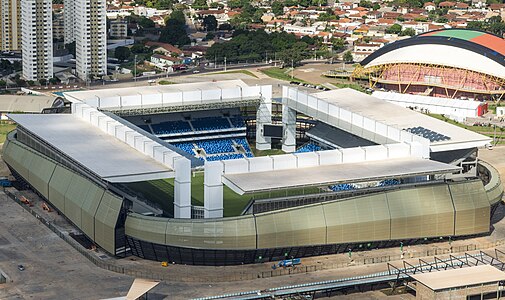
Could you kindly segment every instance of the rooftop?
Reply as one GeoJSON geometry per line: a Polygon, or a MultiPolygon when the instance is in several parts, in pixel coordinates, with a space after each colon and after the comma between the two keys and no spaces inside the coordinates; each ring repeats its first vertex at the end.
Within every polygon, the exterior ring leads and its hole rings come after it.
{"type": "Polygon", "coordinates": [[[425,159],[408,158],[404,159],[386,159],[378,161],[369,161],[354,163],[347,163],[304,168],[233,174],[227,174],[223,175],[223,181],[226,185],[239,194],[300,187],[329,185],[352,182],[364,182],[394,178],[450,173],[460,170],[459,167],[425,159]]]}
{"type": "Polygon", "coordinates": [[[418,112],[408,109],[386,101],[354,90],[349,88],[341,89],[316,93],[313,95],[320,99],[324,100],[337,106],[368,118],[402,130],[414,127],[422,127],[436,133],[449,137],[450,139],[446,140],[434,141],[430,143],[431,150],[443,151],[447,147],[468,148],[482,146],[490,142],[491,139],[485,136],[459,127],[418,112]]]}
{"type": "Polygon", "coordinates": [[[24,114],[9,114],[8,117],[29,132],[35,135],[80,165],[105,181],[114,182],[134,182],[174,177],[173,171],[163,164],[141,153],[135,149],[73,115],[65,114],[44,114],[40,115],[24,114]]]}
{"type": "Polygon", "coordinates": [[[439,290],[465,286],[497,282],[505,280],[505,273],[490,265],[480,265],[471,267],[447,270],[435,272],[424,273],[411,275],[415,280],[435,291],[439,290]]]}

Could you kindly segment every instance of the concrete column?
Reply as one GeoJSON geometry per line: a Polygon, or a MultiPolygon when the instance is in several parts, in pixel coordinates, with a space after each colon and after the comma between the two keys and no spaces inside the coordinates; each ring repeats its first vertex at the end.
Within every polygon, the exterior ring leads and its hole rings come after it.
{"type": "Polygon", "coordinates": [[[282,122],[283,124],[283,137],[282,150],[289,153],[296,151],[296,111],[288,107],[286,98],[283,98],[282,122]]]}
{"type": "Polygon", "coordinates": [[[271,137],[264,137],[263,124],[271,124],[272,118],[272,103],[271,94],[272,96],[271,86],[269,87],[262,87],[262,100],[259,106],[257,112],[256,127],[256,149],[261,150],[266,150],[271,149],[271,137]]]}
{"type": "Polygon", "coordinates": [[[174,159],[175,178],[174,185],[174,218],[191,218],[191,164],[190,160],[184,157],[178,157],[174,159]]]}
{"type": "Polygon", "coordinates": [[[223,188],[222,177],[224,168],[223,163],[219,161],[213,162],[206,162],[204,169],[204,218],[219,218],[223,217],[223,188]]]}

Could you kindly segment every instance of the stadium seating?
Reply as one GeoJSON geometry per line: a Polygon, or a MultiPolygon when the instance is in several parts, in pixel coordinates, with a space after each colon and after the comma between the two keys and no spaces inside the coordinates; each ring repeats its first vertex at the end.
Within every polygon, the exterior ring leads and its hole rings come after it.
{"type": "Polygon", "coordinates": [[[193,143],[187,142],[181,142],[179,143],[172,143],[172,145],[192,155],[194,155],[193,149],[194,147],[193,143]]]}
{"type": "Polygon", "coordinates": [[[233,143],[231,139],[213,139],[215,140],[210,140],[198,141],[197,144],[199,148],[203,148],[205,150],[206,154],[213,154],[226,153],[235,152],[235,149],[232,147],[233,143]]]}
{"type": "Polygon", "coordinates": [[[244,157],[242,156],[244,155],[235,153],[236,154],[220,154],[211,156],[207,156],[207,161],[227,160],[234,159],[239,159],[244,157]]]}
{"type": "Polygon", "coordinates": [[[136,126],[138,127],[149,133],[152,133],[150,127],[147,125],[140,125],[136,126]]]}
{"type": "Polygon", "coordinates": [[[242,116],[236,115],[238,116],[234,116],[230,117],[230,120],[233,126],[233,127],[237,128],[241,128],[246,126],[245,123],[244,118],[243,120],[242,116]]]}
{"type": "Polygon", "coordinates": [[[313,143],[309,142],[304,145],[296,150],[295,153],[301,153],[310,152],[319,151],[323,149],[319,146],[313,143]]]}
{"type": "Polygon", "coordinates": [[[246,138],[235,138],[234,140],[237,144],[242,145],[245,151],[247,152],[251,152],[251,150],[247,141],[246,138]]]}
{"type": "Polygon", "coordinates": [[[357,188],[354,185],[350,184],[338,184],[340,185],[335,185],[329,186],[330,190],[337,192],[338,191],[344,191],[353,190],[357,188]]]}
{"type": "Polygon", "coordinates": [[[230,123],[227,118],[217,117],[206,117],[204,118],[198,118],[191,121],[192,124],[196,132],[197,131],[207,131],[231,128],[230,123]]]}
{"type": "Polygon", "coordinates": [[[381,181],[376,185],[380,187],[389,186],[401,184],[401,182],[399,180],[395,179],[388,179],[381,181]]]}
{"type": "Polygon", "coordinates": [[[166,121],[168,122],[164,122],[157,124],[152,124],[151,127],[153,128],[154,134],[171,134],[188,132],[192,131],[191,127],[187,121],[166,121]]]}

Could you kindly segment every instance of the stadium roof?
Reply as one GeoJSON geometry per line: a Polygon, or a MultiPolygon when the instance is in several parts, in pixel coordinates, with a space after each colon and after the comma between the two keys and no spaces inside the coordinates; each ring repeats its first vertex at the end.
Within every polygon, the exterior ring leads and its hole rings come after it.
{"type": "Polygon", "coordinates": [[[371,119],[381,122],[396,128],[405,130],[409,128],[418,127],[424,128],[432,132],[437,133],[450,138],[446,140],[431,141],[430,146],[431,151],[441,151],[484,146],[492,140],[483,135],[473,132],[409,109],[401,107],[397,105],[386,101],[354,90],[349,88],[322,92],[312,94],[318,98],[322,99],[337,106],[371,119]]]}
{"type": "Polygon", "coordinates": [[[33,134],[85,169],[108,182],[134,182],[174,177],[174,172],[164,164],[158,162],[97,128],[73,115],[65,114],[44,114],[40,115],[20,114],[9,114],[8,117],[14,121],[25,130],[33,134]]]}
{"type": "Polygon", "coordinates": [[[493,283],[505,280],[505,272],[498,270],[497,268],[490,265],[481,265],[470,267],[424,273],[414,274],[410,276],[433,291],[466,286],[471,286],[489,283],[493,283]]]}
{"type": "Polygon", "coordinates": [[[459,167],[425,159],[407,158],[402,159],[389,159],[377,161],[370,161],[355,163],[348,163],[304,168],[259,172],[232,174],[227,174],[223,175],[223,182],[234,191],[239,194],[294,188],[329,185],[344,183],[366,182],[393,178],[440,174],[452,173],[461,170],[459,167]]]}
{"type": "MultiPolygon", "coordinates": [[[[188,102],[195,100],[200,101],[203,97],[203,91],[244,88],[250,87],[241,80],[228,80],[230,81],[206,82],[188,83],[167,85],[145,86],[96,90],[64,92],[65,98],[72,102],[83,102],[94,107],[107,108],[125,107],[138,106],[147,107],[151,106],[155,107],[182,101],[180,99],[173,94],[182,93],[182,100],[188,102]],[[162,94],[171,94],[171,96],[163,97],[162,94]]],[[[221,95],[215,95],[215,97],[209,100],[218,101],[221,95]]]]}
{"type": "Polygon", "coordinates": [[[433,36],[451,38],[455,38],[464,40],[481,45],[488,48],[493,50],[505,56],[505,40],[495,35],[488,33],[474,30],[462,29],[443,29],[445,30],[440,30],[424,33],[420,35],[422,37],[433,36]]]}
{"type": "Polygon", "coordinates": [[[419,63],[439,65],[471,70],[477,72],[494,76],[501,78],[505,78],[505,40],[493,35],[477,31],[462,29],[448,29],[438,31],[430,32],[406,39],[397,41],[381,48],[370,55],[361,62],[361,65],[368,67],[387,64],[400,63],[419,63]]]}
{"type": "Polygon", "coordinates": [[[454,108],[459,109],[473,110],[477,110],[479,106],[485,105],[485,102],[478,101],[464,100],[453,99],[419,95],[405,94],[393,92],[374,91],[372,95],[380,99],[396,102],[405,102],[410,103],[414,106],[419,104],[424,105],[429,105],[454,108]]]}
{"type": "Polygon", "coordinates": [[[45,108],[51,108],[54,104],[57,98],[58,97],[52,96],[30,95],[0,95],[0,112],[17,112],[36,113],[40,113],[45,108]]]}

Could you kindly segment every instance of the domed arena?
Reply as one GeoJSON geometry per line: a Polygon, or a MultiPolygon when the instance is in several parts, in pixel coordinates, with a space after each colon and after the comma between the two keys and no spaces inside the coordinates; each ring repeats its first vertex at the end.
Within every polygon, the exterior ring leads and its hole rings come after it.
{"type": "Polygon", "coordinates": [[[378,50],[363,60],[358,68],[362,74],[368,75],[371,88],[381,88],[405,93],[439,97],[484,100],[497,100],[502,99],[505,92],[505,40],[497,36],[487,33],[474,30],[458,29],[445,29],[425,33],[389,44],[378,50]]]}

